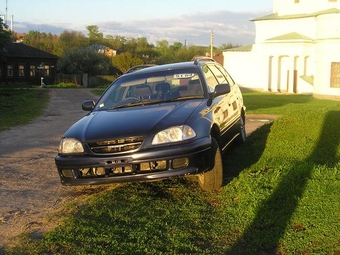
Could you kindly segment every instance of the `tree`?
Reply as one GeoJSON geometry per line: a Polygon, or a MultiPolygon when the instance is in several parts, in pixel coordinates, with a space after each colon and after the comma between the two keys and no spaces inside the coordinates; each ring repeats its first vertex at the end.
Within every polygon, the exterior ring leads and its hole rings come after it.
{"type": "Polygon", "coordinates": [[[54,54],[56,53],[55,51],[58,40],[58,36],[56,35],[52,35],[51,33],[47,33],[36,31],[31,30],[24,36],[24,41],[26,44],[38,49],[54,54]]]}
{"type": "Polygon", "coordinates": [[[61,56],[67,51],[73,48],[80,48],[89,46],[89,41],[82,32],[72,31],[65,30],[60,34],[57,46],[57,50],[58,54],[55,55],[61,56]]]}
{"type": "Polygon", "coordinates": [[[201,47],[192,45],[188,47],[182,47],[175,51],[175,57],[174,61],[176,62],[189,61],[194,58],[192,57],[199,56],[204,56],[205,52],[205,51],[204,47],[201,47]]]}
{"type": "Polygon", "coordinates": [[[103,40],[103,33],[99,32],[99,27],[96,25],[90,25],[85,28],[88,30],[88,35],[90,42],[90,44],[97,43],[101,43],[103,40]]]}
{"type": "Polygon", "coordinates": [[[155,63],[159,55],[155,48],[153,44],[148,43],[147,38],[143,37],[139,37],[141,38],[137,38],[136,42],[136,46],[134,51],[134,55],[138,56],[139,58],[143,60],[144,63],[153,64],[155,63]]]}
{"type": "Polygon", "coordinates": [[[164,40],[161,41],[158,41],[157,44],[156,50],[158,51],[159,55],[156,62],[158,64],[163,64],[175,62],[189,61],[195,56],[199,56],[204,55],[205,52],[204,47],[194,46],[185,47],[183,44],[179,42],[175,42],[171,45],[169,45],[168,41],[164,40]]]}
{"type": "Polygon", "coordinates": [[[123,49],[125,42],[126,44],[127,39],[125,37],[121,36],[117,36],[113,37],[112,35],[107,35],[105,39],[105,41],[108,47],[112,47],[111,48],[116,50],[123,49]]]}
{"type": "Polygon", "coordinates": [[[8,29],[6,24],[4,24],[2,19],[0,17],[0,61],[2,61],[5,57],[4,47],[8,45],[10,43],[11,33],[8,29]]]}
{"type": "Polygon", "coordinates": [[[110,70],[111,64],[109,58],[101,55],[92,49],[88,47],[84,48],[74,48],[64,53],[64,54],[58,63],[58,70],[64,73],[75,74],[82,74],[86,73],[91,74],[106,74],[110,73],[111,69],[110,70]]]}
{"type": "Polygon", "coordinates": [[[175,51],[177,51],[183,48],[183,44],[180,42],[174,42],[173,45],[168,46],[171,47],[169,48],[175,51]]]}
{"type": "Polygon", "coordinates": [[[137,57],[132,55],[130,52],[126,52],[116,56],[112,59],[112,64],[122,72],[124,73],[130,68],[134,66],[143,64],[143,60],[137,57]]]}
{"type": "Polygon", "coordinates": [[[217,52],[217,53],[221,53],[226,50],[229,49],[239,47],[242,45],[234,44],[232,44],[231,42],[226,44],[225,43],[218,47],[217,52]]]}
{"type": "Polygon", "coordinates": [[[169,46],[169,42],[166,40],[160,40],[162,41],[157,41],[157,50],[159,54],[159,58],[157,59],[156,64],[164,64],[168,63],[175,62],[174,59],[175,58],[173,48],[172,50],[169,46]]]}

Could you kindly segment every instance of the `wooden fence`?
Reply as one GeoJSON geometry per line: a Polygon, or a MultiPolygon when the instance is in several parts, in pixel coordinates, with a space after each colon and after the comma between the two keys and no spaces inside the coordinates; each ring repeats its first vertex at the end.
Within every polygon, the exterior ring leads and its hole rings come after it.
{"type": "Polygon", "coordinates": [[[56,79],[56,84],[63,83],[72,83],[76,85],[80,85],[84,87],[106,87],[112,83],[118,76],[112,75],[98,75],[90,76],[86,74],[57,74],[56,79]]]}

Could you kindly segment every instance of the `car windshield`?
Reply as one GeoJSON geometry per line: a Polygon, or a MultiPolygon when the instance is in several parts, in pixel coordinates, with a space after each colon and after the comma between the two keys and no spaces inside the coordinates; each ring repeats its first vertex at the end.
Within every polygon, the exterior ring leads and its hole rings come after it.
{"type": "Polygon", "coordinates": [[[190,69],[186,70],[180,69],[182,70],[169,70],[157,72],[144,73],[139,75],[135,74],[123,76],[116,80],[106,91],[96,105],[95,110],[104,110],[141,105],[157,103],[176,100],[183,100],[189,98],[204,98],[204,92],[196,69],[190,69]]]}

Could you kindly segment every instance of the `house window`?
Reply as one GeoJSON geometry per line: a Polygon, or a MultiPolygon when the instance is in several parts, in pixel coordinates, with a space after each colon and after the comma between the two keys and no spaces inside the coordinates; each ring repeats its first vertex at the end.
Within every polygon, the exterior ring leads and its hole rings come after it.
{"type": "Polygon", "coordinates": [[[332,62],[331,65],[331,76],[330,87],[335,88],[340,88],[340,62],[332,62]]]}
{"type": "Polygon", "coordinates": [[[12,77],[13,75],[13,66],[11,65],[7,65],[7,75],[8,77],[12,77]]]}
{"type": "Polygon", "coordinates": [[[30,65],[30,75],[31,77],[36,76],[36,66],[34,65],[30,65]]]}
{"type": "Polygon", "coordinates": [[[50,67],[47,65],[45,65],[44,68],[44,76],[49,76],[50,74],[50,67]]]}
{"type": "Polygon", "coordinates": [[[19,65],[18,68],[18,76],[20,77],[24,77],[24,72],[25,74],[24,70],[25,72],[24,67],[24,65],[19,65]]]}

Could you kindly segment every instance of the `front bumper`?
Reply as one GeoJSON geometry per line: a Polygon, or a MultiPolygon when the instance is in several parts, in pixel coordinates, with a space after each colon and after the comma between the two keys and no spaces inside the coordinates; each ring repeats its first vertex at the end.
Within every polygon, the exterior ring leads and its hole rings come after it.
{"type": "Polygon", "coordinates": [[[139,151],[134,153],[117,156],[94,156],[90,155],[72,156],[62,156],[58,155],[55,160],[62,185],[91,185],[142,181],[162,179],[200,173],[209,170],[212,164],[210,155],[211,143],[211,138],[208,137],[194,140],[188,143],[158,147],[145,151],[139,151]]]}

